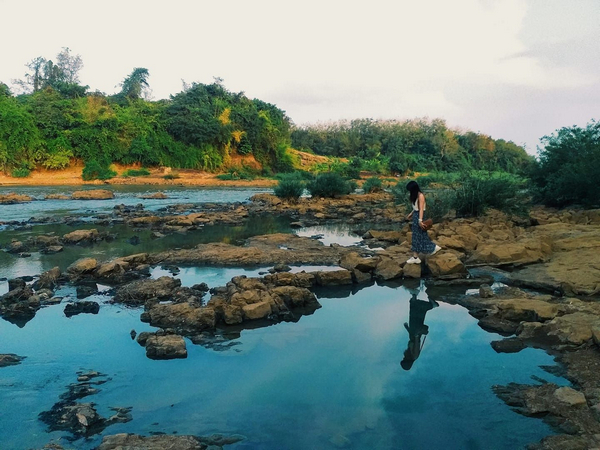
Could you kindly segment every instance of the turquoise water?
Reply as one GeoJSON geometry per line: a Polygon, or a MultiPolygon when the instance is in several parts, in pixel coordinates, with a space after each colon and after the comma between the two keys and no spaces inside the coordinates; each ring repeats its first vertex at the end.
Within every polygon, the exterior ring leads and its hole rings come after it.
{"type": "MultiPolygon", "coordinates": [[[[516,354],[496,354],[488,343],[497,336],[482,331],[464,308],[443,303],[426,313],[425,322],[430,330],[420,355],[408,372],[399,366],[409,339],[403,323],[408,322],[410,291],[404,288],[374,285],[345,298],[327,298],[326,291],[320,293],[322,308],[296,322],[243,331],[233,348],[217,351],[188,343],[188,359],[157,362],[146,358],[144,349],[129,337],[130,330],[143,331],[151,328],[139,321],[140,310],[103,304],[98,315],[63,316],[64,304],[45,308],[22,329],[0,320],[1,352],[11,352],[28,357],[21,365],[0,369],[0,441],[3,449],[23,449],[42,445],[67,433],[59,432],[47,433],[36,415],[52,407],[67,385],[76,381],[76,371],[93,369],[106,374],[112,379],[101,387],[101,393],[81,400],[96,402],[99,413],[107,417],[111,406],[132,406],[133,422],[110,426],[103,434],[126,432],[146,434],[159,432],[185,434],[242,433],[247,439],[231,448],[275,449],[336,448],[332,442],[341,439],[351,448],[412,449],[450,448],[496,449],[518,449],[551,433],[543,422],[517,415],[492,394],[491,384],[514,382],[531,382],[532,374],[561,384],[565,383],[537,367],[552,364],[552,357],[531,348],[516,354]]],[[[232,273],[203,268],[204,275],[194,279],[191,270],[184,274],[187,284],[211,279],[222,285],[232,273]]],[[[75,448],[92,449],[102,437],[96,436],[87,441],[80,439],[72,444],[75,448]]],[[[428,292],[422,289],[417,296],[426,301],[428,292]]]]}
{"type": "Polygon", "coordinates": [[[33,217],[39,218],[66,215],[80,215],[93,213],[110,213],[115,205],[123,204],[133,206],[142,203],[146,210],[153,211],[175,203],[227,203],[248,201],[251,196],[263,192],[273,192],[267,188],[250,189],[246,188],[204,188],[177,186],[100,185],[98,186],[39,186],[5,187],[1,188],[2,193],[14,192],[34,197],[36,201],[14,205],[0,205],[0,221],[27,220],[33,217]],[[70,195],[74,190],[105,189],[113,191],[115,195],[115,199],[78,201],[70,200],[43,200],[48,194],[59,194],[70,195]],[[167,195],[168,199],[141,199],[140,196],[156,193],[160,191],[167,195]]]}

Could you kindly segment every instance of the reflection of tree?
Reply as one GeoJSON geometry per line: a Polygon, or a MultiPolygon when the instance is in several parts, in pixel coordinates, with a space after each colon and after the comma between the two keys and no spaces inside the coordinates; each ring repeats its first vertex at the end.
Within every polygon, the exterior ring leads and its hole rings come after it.
{"type": "Polygon", "coordinates": [[[429,327],[424,324],[426,313],[430,310],[439,305],[431,298],[427,301],[417,299],[418,290],[416,293],[413,289],[411,300],[409,302],[409,322],[403,324],[409,334],[409,340],[401,365],[403,369],[410,370],[414,362],[419,357],[429,331],[429,327]]]}

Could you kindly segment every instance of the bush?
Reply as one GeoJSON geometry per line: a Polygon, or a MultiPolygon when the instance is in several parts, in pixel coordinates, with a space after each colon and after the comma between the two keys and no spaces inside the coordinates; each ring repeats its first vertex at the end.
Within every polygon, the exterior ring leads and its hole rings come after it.
{"type": "Polygon", "coordinates": [[[347,180],[337,173],[333,172],[328,172],[317,175],[315,179],[307,185],[307,189],[313,197],[329,197],[331,198],[336,196],[349,194],[354,190],[355,182],[354,186],[347,180]]]}
{"type": "Polygon", "coordinates": [[[296,201],[301,197],[304,191],[305,187],[305,183],[302,179],[302,176],[299,174],[293,173],[282,176],[278,184],[274,189],[274,193],[277,197],[288,200],[292,200],[296,201]]]}
{"type": "Polygon", "coordinates": [[[144,176],[148,176],[150,175],[150,171],[148,169],[144,168],[139,168],[141,169],[129,169],[122,173],[121,177],[133,177],[144,176]]]}
{"type": "Polygon", "coordinates": [[[255,179],[258,175],[257,170],[251,168],[245,165],[241,165],[243,166],[231,167],[229,168],[227,173],[217,175],[217,178],[223,180],[251,180],[255,179]]]}
{"type": "Polygon", "coordinates": [[[541,138],[546,147],[539,152],[539,163],[532,170],[531,177],[535,187],[534,191],[535,199],[549,206],[561,207],[573,204],[582,205],[586,207],[596,207],[600,205],[600,189],[598,189],[598,180],[600,180],[600,123],[592,121],[585,128],[575,127],[561,129],[555,134],[541,138]]]}
{"type": "Polygon", "coordinates": [[[382,182],[379,178],[375,177],[371,177],[366,180],[363,185],[363,189],[365,193],[368,193],[382,191],[382,182]]]}
{"type": "Polygon", "coordinates": [[[524,181],[511,174],[499,172],[471,172],[462,175],[461,183],[454,188],[454,196],[453,205],[458,216],[478,216],[484,214],[488,208],[494,208],[507,213],[522,214],[527,208],[529,199],[524,188],[524,181]]]}
{"type": "Polygon", "coordinates": [[[24,178],[28,177],[31,173],[31,172],[28,168],[22,167],[21,168],[17,168],[13,170],[12,169],[11,176],[14,178],[24,178]]]}
{"type": "Polygon", "coordinates": [[[118,174],[109,167],[101,165],[97,160],[92,160],[87,162],[83,169],[82,174],[83,180],[88,181],[97,179],[102,180],[106,180],[114,177],[118,174]]]}
{"type": "Polygon", "coordinates": [[[168,180],[170,180],[179,179],[180,177],[179,173],[175,172],[173,172],[169,174],[163,176],[163,179],[168,180]]]}

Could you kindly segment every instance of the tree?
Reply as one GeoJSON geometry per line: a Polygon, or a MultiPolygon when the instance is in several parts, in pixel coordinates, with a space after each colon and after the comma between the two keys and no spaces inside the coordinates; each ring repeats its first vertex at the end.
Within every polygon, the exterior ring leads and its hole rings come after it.
{"type": "Polygon", "coordinates": [[[149,72],[147,68],[134,68],[131,74],[126,77],[120,85],[122,88],[118,96],[132,100],[141,99],[143,94],[144,96],[148,95],[150,91],[148,82],[149,72]]]}

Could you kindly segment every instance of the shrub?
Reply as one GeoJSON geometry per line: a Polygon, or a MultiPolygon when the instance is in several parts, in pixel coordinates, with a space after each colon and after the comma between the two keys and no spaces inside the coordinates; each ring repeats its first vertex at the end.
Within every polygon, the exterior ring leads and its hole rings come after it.
{"type": "Polygon", "coordinates": [[[277,197],[288,200],[292,200],[296,201],[301,197],[304,191],[305,187],[305,183],[302,178],[300,174],[293,173],[282,176],[278,184],[274,189],[274,193],[277,197]]]}
{"type": "Polygon", "coordinates": [[[168,180],[178,179],[181,177],[178,172],[173,172],[169,174],[163,176],[163,179],[168,180]]]}
{"type": "Polygon", "coordinates": [[[257,170],[251,168],[245,165],[241,165],[243,166],[230,167],[227,173],[217,175],[217,178],[223,180],[251,180],[255,179],[258,174],[257,170]]]}
{"type": "Polygon", "coordinates": [[[150,175],[150,171],[148,169],[144,168],[139,168],[141,169],[129,169],[122,173],[121,177],[133,177],[144,176],[148,176],[150,175]]]}
{"type": "Polygon", "coordinates": [[[101,165],[98,161],[94,160],[89,160],[83,168],[82,175],[83,180],[88,181],[96,179],[102,180],[106,180],[112,178],[118,174],[109,167],[101,165]]]}
{"type": "Polygon", "coordinates": [[[11,175],[12,177],[17,178],[24,178],[28,177],[31,173],[29,169],[25,167],[20,167],[22,168],[17,168],[12,170],[11,175]]]}
{"type": "Polygon", "coordinates": [[[489,208],[494,208],[507,213],[521,214],[527,209],[528,199],[524,186],[524,181],[508,173],[496,172],[470,172],[463,175],[460,183],[454,189],[454,208],[458,216],[480,216],[489,208]]]}
{"type": "Polygon", "coordinates": [[[351,183],[340,175],[334,172],[328,172],[317,175],[315,179],[307,185],[307,189],[313,197],[333,197],[348,194],[353,191],[353,187],[351,183]]]}
{"type": "Polygon", "coordinates": [[[371,177],[366,180],[363,185],[363,189],[365,193],[368,193],[382,191],[382,180],[376,177],[371,177]]]}

